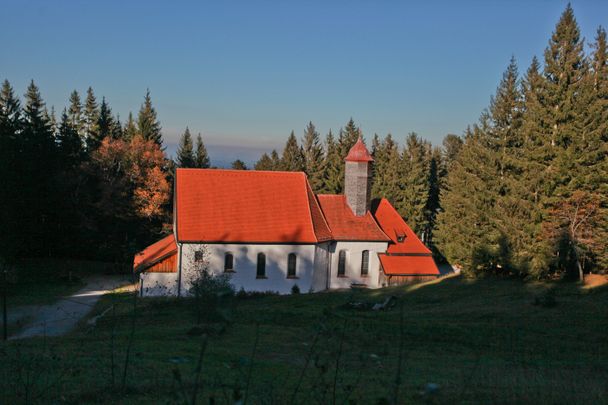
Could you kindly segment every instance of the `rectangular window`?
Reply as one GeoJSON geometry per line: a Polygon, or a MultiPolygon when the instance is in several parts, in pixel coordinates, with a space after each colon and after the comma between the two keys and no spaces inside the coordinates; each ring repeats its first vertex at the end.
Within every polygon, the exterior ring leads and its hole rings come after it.
{"type": "Polygon", "coordinates": [[[362,253],[361,272],[361,276],[366,276],[368,275],[369,265],[369,251],[365,249],[362,253]]]}
{"type": "Polygon", "coordinates": [[[234,271],[233,262],[233,255],[230,253],[226,253],[225,256],[224,272],[232,272],[234,271]]]}
{"type": "Polygon", "coordinates": [[[338,277],[345,277],[346,254],[346,250],[340,250],[339,252],[338,265],[338,274],[337,272],[338,277]]]}
{"type": "Polygon", "coordinates": [[[288,255],[288,270],[287,277],[290,278],[296,278],[296,254],[292,253],[288,255]]]}
{"type": "Polygon", "coordinates": [[[257,257],[257,270],[256,277],[259,278],[266,278],[265,270],[266,264],[266,258],[264,253],[259,253],[257,257]]]}
{"type": "Polygon", "coordinates": [[[202,262],[204,259],[204,252],[202,251],[195,251],[194,258],[195,262],[202,262]]]}

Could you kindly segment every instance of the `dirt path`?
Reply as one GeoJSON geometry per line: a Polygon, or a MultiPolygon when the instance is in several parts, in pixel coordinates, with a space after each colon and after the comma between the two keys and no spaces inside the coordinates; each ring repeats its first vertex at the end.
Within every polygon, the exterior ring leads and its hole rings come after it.
{"type": "Polygon", "coordinates": [[[97,276],[86,280],[86,286],[74,294],[64,298],[54,304],[16,308],[12,311],[11,318],[16,319],[24,319],[26,324],[19,332],[9,337],[9,339],[19,339],[37,336],[58,336],[70,332],[82,318],[90,312],[101,296],[116,288],[130,284],[129,278],[124,276],[97,276]]]}

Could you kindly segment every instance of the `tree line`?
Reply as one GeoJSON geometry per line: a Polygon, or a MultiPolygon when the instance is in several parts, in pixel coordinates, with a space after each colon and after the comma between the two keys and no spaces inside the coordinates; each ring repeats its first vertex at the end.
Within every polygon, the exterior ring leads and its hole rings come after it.
{"type": "MultiPolygon", "coordinates": [[[[387,197],[413,229],[438,255],[470,274],[498,274],[531,278],[572,277],[582,278],[585,271],[605,272],[608,268],[608,104],[608,56],[606,31],[600,26],[587,54],[572,8],[568,5],[559,20],[544,52],[544,64],[535,57],[522,77],[519,73],[516,59],[512,58],[487,109],[483,111],[477,123],[466,129],[462,137],[447,135],[441,147],[433,147],[414,133],[406,137],[404,146],[400,147],[390,134],[382,139],[374,135],[371,148],[375,161],[373,197],[387,197]]],[[[263,155],[255,165],[256,170],[305,171],[316,193],[341,193],[343,189],[344,158],[361,133],[351,119],[335,138],[330,130],[323,143],[312,122],[306,127],[300,145],[292,130],[280,157],[276,151],[263,155]]]]}
{"type": "MultiPolygon", "coordinates": [[[[462,136],[446,135],[441,146],[434,146],[413,132],[406,136],[401,147],[392,135],[373,136],[370,148],[375,161],[372,196],[387,198],[440,259],[445,259],[470,274],[500,274],[537,278],[577,276],[589,271],[606,272],[608,261],[606,238],[608,231],[608,54],[605,29],[599,28],[588,53],[571,7],[566,7],[544,52],[544,63],[535,57],[523,76],[519,74],[516,58],[512,58],[487,109],[482,112],[478,122],[467,128],[462,136]]],[[[56,121],[54,109],[48,111],[36,85],[31,82],[22,105],[7,80],[0,91],[0,174],[5,186],[0,189],[0,218],[4,231],[0,238],[0,254],[6,257],[47,255],[123,260],[170,230],[171,197],[174,167],[210,168],[210,159],[200,134],[194,139],[188,127],[182,135],[174,162],[163,151],[161,128],[148,91],[135,119],[131,113],[123,126],[104,98],[99,103],[90,87],[83,103],[76,90],[70,95],[69,105],[56,121]]],[[[344,158],[362,133],[352,118],[335,136],[330,130],[323,140],[312,122],[307,125],[300,141],[292,130],[280,155],[276,150],[263,154],[253,167],[257,170],[305,171],[315,193],[341,194],[344,186],[344,158]]],[[[239,158],[231,165],[235,169],[248,169],[239,158]]]]}
{"type": "Polygon", "coordinates": [[[22,105],[9,82],[5,80],[0,91],[0,178],[4,179],[0,191],[0,220],[3,231],[0,236],[0,256],[10,260],[17,257],[64,257],[129,262],[135,251],[156,239],[170,221],[168,217],[170,199],[172,162],[167,159],[162,148],[161,128],[148,91],[145,96],[137,117],[130,114],[124,126],[114,114],[105,98],[99,101],[90,87],[83,102],[77,90],[71,93],[68,107],[62,110],[57,121],[54,109],[47,108],[38,88],[33,81],[29,85],[22,105]]]}

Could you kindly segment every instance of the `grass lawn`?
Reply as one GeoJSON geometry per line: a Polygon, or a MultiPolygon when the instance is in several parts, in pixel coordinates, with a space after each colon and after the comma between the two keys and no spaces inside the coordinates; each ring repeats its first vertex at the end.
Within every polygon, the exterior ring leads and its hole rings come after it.
{"type": "Polygon", "coordinates": [[[226,304],[223,312],[230,322],[209,322],[197,327],[194,300],[156,299],[136,299],[129,292],[104,297],[91,316],[107,311],[94,328],[84,322],[78,330],[63,338],[40,338],[4,343],[0,345],[0,403],[37,402],[100,403],[191,403],[195,390],[198,403],[233,403],[235,397],[251,403],[285,404],[374,403],[608,403],[608,288],[582,289],[575,284],[523,283],[519,281],[490,279],[471,281],[455,277],[423,285],[371,291],[352,291],[238,299],[226,304]],[[390,294],[399,297],[396,306],[388,312],[358,311],[344,305],[351,301],[381,301],[390,294]],[[122,384],[126,352],[130,352],[124,390],[122,384]],[[197,365],[201,371],[197,382],[197,365]]]}

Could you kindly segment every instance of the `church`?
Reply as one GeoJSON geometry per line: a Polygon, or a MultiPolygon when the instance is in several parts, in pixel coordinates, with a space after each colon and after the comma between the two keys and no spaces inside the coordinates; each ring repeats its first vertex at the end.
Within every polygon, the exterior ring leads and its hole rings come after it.
{"type": "Polygon", "coordinates": [[[345,186],[343,195],[314,194],[304,172],[204,169],[176,169],[173,221],[173,233],[148,247],[134,256],[134,271],[140,276],[140,292],[142,296],[185,296],[189,294],[190,282],[201,269],[217,274],[227,273],[236,290],[257,291],[273,291],[287,295],[296,284],[301,293],[354,287],[373,288],[437,278],[440,274],[431,253],[386,199],[371,201],[372,171],[373,159],[360,137],[345,158],[345,186]]]}

